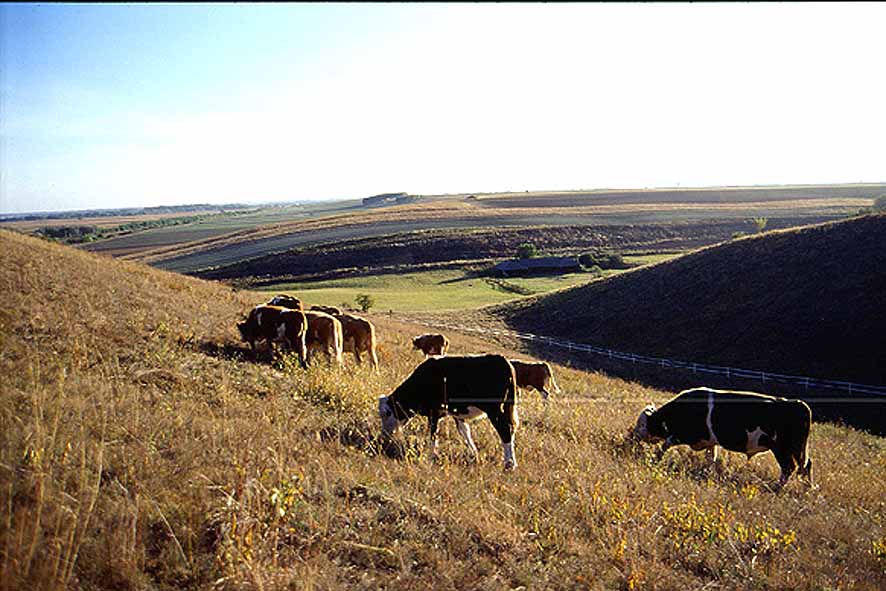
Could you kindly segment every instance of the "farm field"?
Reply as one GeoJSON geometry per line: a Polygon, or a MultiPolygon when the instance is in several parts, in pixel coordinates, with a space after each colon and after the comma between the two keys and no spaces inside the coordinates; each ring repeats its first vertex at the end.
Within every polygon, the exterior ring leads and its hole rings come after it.
{"type": "MultiPolygon", "coordinates": [[[[501,471],[501,446],[487,421],[474,427],[480,460],[470,464],[450,419],[441,424],[441,460],[431,463],[425,449],[425,422],[416,418],[406,428],[403,460],[385,456],[377,444],[377,396],[391,392],[422,360],[409,341],[425,327],[369,314],[378,330],[381,368],[377,374],[347,358],[343,369],[315,363],[305,372],[288,356],[256,362],[236,335],[235,321],[268,294],[242,291],[1,231],[0,286],[6,295],[1,311],[0,402],[0,589],[31,589],[466,589],[562,588],[579,589],[882,589],[886,582],[886,440],[845,427],[815,423],[810,440],[818,487],[810,489],[794,479],[779,496],[769,490],[778,473],[770,453],[752,459],[727,452],[719,470],[708,465],[705,455],[674,448],[660,464],[652,460],[652,449],[628,443],[624,435],[646,402],[668,400],[670,393],[554,364],[562,394],[545,409],[534,392],[521,394],[516,472],[501,471]]],[[[492,351],[526,358],[527,352],[452,333],[452,354],[492,351]]]]}
{"type": "Polygon", "coordinates": [[[104,253],[119,257],[137,255],[147,250],[168,247],[194,241],[200,241],[280,222],[309,218],[313,216],[324,215],[354,207],[354,203],[349,201],[318,204],[270,206],[264,206],[252,211],[236,212],[217,214],[187,226],[159,228],[94,243],[84,246],[86,250],[104,253]]]}
{"type": "MultiPolygon", "coordinates": [[[[282,293],[296,294],[308,303],[353,307],[357,294],[369,294],[374,300],[373,309],[379,312],[424,312],[472,309],[579,285],[598,278],[591,273],[572,273],[555,276],[496,278],[478,277],[471,273],[460,270],[439,270],[421,272],[374,275],[318,281],[272,284],[258,289],[269,294],[282,293]]],[[[633,266],[662,261],[677,255],[626,255],[625,260],[633,266]]],[[[609,276],[623,271],[607,270],[601,276],[609,276]]]]}
{"type": "Polygon", "coordinates": [[[248,216],[214,220],[181,228],[151,231],[94,244],[89,248],[175,271],[189,273],[202,269],[226,266],[274,252],[423,230],[461,230],[481,228],[517,228],[531,226],[604,226],[642,224],[677,224],[685,222],[731,221],[737,225],[754,217],[767,217],[773,228],[839,219],[870,205],[875,197],[886,192],[886,185],[871,184],[804,187],[772,187],[615,191],[538,192],[473,195],[418,196],[413,204],[366,209],[356,200],[292,208],[262,210],[248,216]]]}

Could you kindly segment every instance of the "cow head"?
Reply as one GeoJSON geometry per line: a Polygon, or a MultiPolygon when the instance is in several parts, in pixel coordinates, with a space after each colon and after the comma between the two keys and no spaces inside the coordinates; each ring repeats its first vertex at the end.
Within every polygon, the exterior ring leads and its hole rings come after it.
{"type": "Polygon", "coordinates": [[[237,323],[237,327],[239,331],[241,336],[241,340],[246,341],[250,340],[250,332],[249,325],[248,321],[245,321],[237,323]]]}
{"type": "Polygon", "coordinates": [[[379,414],[382,425],[382,434],[385,436],[392,436],[400,429],[402,422],[397,416],[395,409],[388,396],[383,396],[379,398],[379,414]]]}
{"type": "Polygon", "coordinates": [[[650,432],[648,423],[651,416],[656,412],[656,408],[654,404],[648,404],[641,412],[631,433],[633,437],[642,441],[653,442],[660,440],[662,438],[650,432]]]}

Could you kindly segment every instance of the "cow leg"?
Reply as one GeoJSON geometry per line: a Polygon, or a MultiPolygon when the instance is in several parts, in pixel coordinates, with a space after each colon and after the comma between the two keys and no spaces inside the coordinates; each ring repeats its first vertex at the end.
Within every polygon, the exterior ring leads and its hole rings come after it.
{"type": "Polygon", "coordinates": [[[781,469],[781,473],[776,488],[776,492],[780,491],[797,468],[796,462],[789,449],[788,451],[779,447],[772,450],[781,469]]]}
{"type": "Polygon", "coordinates": [[[429,418],[429,448],[431,459],[436,462],[438,458],[438,450],[439,446],[437,429],[440,417],[437,413],[432,412],[429,418]]]}
{"type": "Polygon", "coordinates": [[[503,413],[497,412],[493,414],[489,414],[489,418],[500,437],[503,446],[504,464],[504,470],[509,471],[515,469],[517,465],[514,452],[514,427],[508,417],[503,413]]]}
{"type": "Polygon", "coordinates": [[[295,342],[295,346],[299,361],[299,363],[302,369],[307,369],[307,357],[306,346],[303,338],[295,342]]]}
{"type": "Polygon", "coordinates": [[[476,460],[478,454],[478,450],[472,438],[470,425],[462,419],[456,418],[456,427],[470,451],[473,460],[476,460]]]}
{"type": "Polygon", "coordinates": [[[799,470],[798,474],[806,480],[809,487],[814,487],[814,484],[812,472],[812,460],[807,457],[805,465],[802,469],[799,470]]]}
{"type": "Polygon", "coordinates": [[[379,363],[376,351],[373,349],[370,350],[371,364],[373,368],[373,369],[377,372],[379,368],[379,363]]]}

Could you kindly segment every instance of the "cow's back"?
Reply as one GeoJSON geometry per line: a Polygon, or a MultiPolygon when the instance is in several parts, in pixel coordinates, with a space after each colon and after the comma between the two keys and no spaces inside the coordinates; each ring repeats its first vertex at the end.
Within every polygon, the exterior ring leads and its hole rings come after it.
{"type": "Polygon", "coordinates": [[[650,419],[650,425],[653,429],[674,437],[680,441],[691,442],[704,441],[710,438],[707,424],[708,408],[708,391],[704,389],[695,389],[681,393],[658,409],[650,419]]]}
{"type": "Polygon", "coordinates": [[[451,401],[461,399],[470,399],[495,400],[500,403],[514,402],[516,383],[513,366],[501,355],[482,355],[480,356],[458,356],[437,358],[427,361],[438,365],[440,374],[446,379],[447,398],[451,401]]]}

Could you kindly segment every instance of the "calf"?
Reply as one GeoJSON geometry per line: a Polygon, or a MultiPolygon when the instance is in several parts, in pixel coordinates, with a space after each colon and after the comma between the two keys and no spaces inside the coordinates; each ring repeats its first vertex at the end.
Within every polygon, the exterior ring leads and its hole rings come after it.
{"type": "Polygon", "coordinates": [[[437,430],[439,420],[449,413],[455,418],[457,428],[473,456],[478,455],[468,422],[487,415],[502,440],[505,470],[513,470],[517,465],[514,454],[514,436],[518,423],[516,404],[516,382],[513,368],[506,358],[500,355],[432,357],[420,364],[407,379],[390,394],[379,399],[379,414],[381,419],[383,436],[389,437],[398,431],[402,425],[417,414],[428,417],[431,453],[436,457],[438,445],[437,430]]]}
{"type": "Polygon", "coordinates": [[[251,310],[246,320],[237,324],[242,340],[249,343],[254,354],[257,341],[267,341],[272,350],[274,342],[280,342],[297,352],[300,365],[306,368],[306,333],[307,321],[303,312],[277,306],[259,305],[251,310]]]}
{"type": "Polygon", "coordinates": [[[322,312],[312,310],[304,313],[307,321],[306,345],[310,351],[319,349],[327,355],[330,361],[334,360],[338,365],[342,365],[343,334],[341,322],[332,316],[322,312]]]}
{"type": "Polygon", "coordinates": [[[697,388],[684,391],[657,410],[654,405],[647,406],[641,413],[633,430],[634,437],[647,442],[665,441],[658,454],[659,460],[666,450],[675,445],[685,444],[696,450],[711,449],[715,460],[718,445],[728,450],[747,454],[749,459],[757,453],[771,450],[782,470],[777,488],[782,488],[796,469],[812,484],[812,462],[809,456],[807,446],[811,423],[811,409],[802,401],[748,392],[725,391],[706,388],[697,388]]]}
{"type": "Polygon", "coordinates": [[[436,355],[444,355],[448,349],[449,345],[449,340],[443,334],[424,334],[413,338],[413,347],[423,352],[425,356],[436,355]]]}
{"type": "Polygon", "coordinates": [[[545,362],[528,362],[511,359],[510,362],[514,368],[517,386],[523,388],[533,388],[539,392],[546,402],[550,394],[548,387],[555,393],[560,393],[559,387],[555,382],[551,368],[549,364],[545,362]]]}

